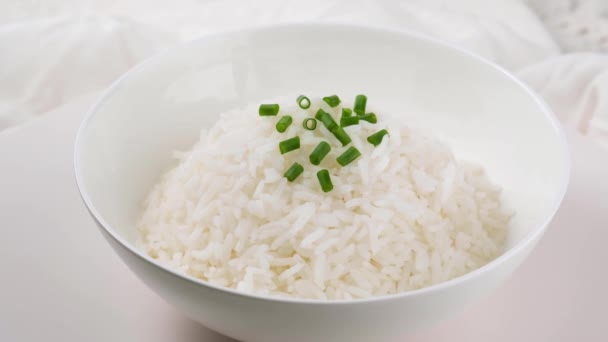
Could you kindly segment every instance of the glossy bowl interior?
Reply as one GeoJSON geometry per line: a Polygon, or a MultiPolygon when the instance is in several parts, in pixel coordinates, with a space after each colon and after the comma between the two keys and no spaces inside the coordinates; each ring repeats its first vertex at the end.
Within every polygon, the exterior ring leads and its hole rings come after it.
{"type": "Polygon", "coordinates": [[[134,272],[156,292],[194,319],[222,333],[245,341],[362,341],[390,339],[436,323],[456,312],[468,302],[494,288],[523,261],[540,237],[559,206],[568,182],[569,162],[565,140],[554,117],[543,103],[525,86],[498,67],[466,52],[414,34],[357,27],[311,24],[299,24],[212,35],[151,58],[128,73],[114,84],[91,110],[80,128],[75,147],[76,178],[84,201],[105,237],[134,272]],[[505,202],[516,211],[507,251],[495,261],[465,276],[421,290],[386,297],[340,302],[282,299],[245,295],[178,274],[158,264],[134,247],[135,223],[145,195],[171,165],[171,150],[187,148],[197,140],[201,128],[211,125],[221,112],[281,95],[294,93],[323,94],[367,94],[370,100],[450,143],[458,158],[477,161],[485,166],[492,180],[503,186],[505,202]]]}

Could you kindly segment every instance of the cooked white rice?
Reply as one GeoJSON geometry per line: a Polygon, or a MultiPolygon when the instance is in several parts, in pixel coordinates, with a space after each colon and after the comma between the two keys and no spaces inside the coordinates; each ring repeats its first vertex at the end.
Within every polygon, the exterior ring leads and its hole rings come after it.
{"type": "Polygon", "coordinates": [[[295,121],[283,135],[275,130],[276,117],[258,117],[256,106],[224,114],[211,129],[202,131],[200,140],[189,152],[176,152],[177,166],[164,175],[145,200],[143,213],[138,225],[140,247],[160,262],[191,276],[220,285],[251,293],[318,299],[349,299],[392,294],[436,284],[467,273],[496,258],[502,251],[510,219],[500,202],[500,189],[491,183],[480,166],[457,161],[447,146],[408,127],[384,113],[378,112],[379,122],[375,125],[366,123],[345,128],[363,156],[343,168],[334,159],[345,150],[320,123],[315,131],[303,131],[301,124],[305,116],[312,116],[320,106],[338,117],[338,112],[314,100],[308,112],[282,103],[281,112],[291,114],[295,121]],[[319,168],[309,164],[308,155],[322,139],[332,144],[332,149],[319,168]],[[321,191],[315,173],[323,167],[329,169],[335,189],[327,194],[321,191]],[[297,135],[301,137],[301,149],[281,156],[278,150],[278,142],[297,135]],[[306,169],[295,182],[290,183],[281,175],[296,160],[306,169]],[[382,128],[387,128],[391,136],[375,149],[365,138],[382,128]]]}

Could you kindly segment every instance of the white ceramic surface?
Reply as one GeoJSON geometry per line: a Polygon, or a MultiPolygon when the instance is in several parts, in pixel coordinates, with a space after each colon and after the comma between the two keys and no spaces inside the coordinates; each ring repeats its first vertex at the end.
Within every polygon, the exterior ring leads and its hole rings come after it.
{"type": "Polygon", "coordinates": [[[503,71],[467,53],[415,35],[354,27],[307,25],[292,25],[210,36],[154,58],[133,70],[113,86],[86,118],[77,139],[75,155],[77,180],[84,200],[108,241],[132,270],[157,293],[194,319],[229,336],[248,341],[353,341],[386,340],[433,324],[453,314],[471,300],[489,291],[506,278],[525,258],[535,245],[562,199],[568,180],[568,161],[564,139],[553,117],[531,92],[503,71]],[[298,93],[303,89],[314,89],[319,93],[352,94],[362,92],[395,113],[404,107],[403,118],[428,129],[453,145],[458,156],[482,162],[496,181],[504,186],[505,199],[517,212],[508,251],[492,263],[463,277],[422,290],[381,298],[335,303],[298,300],[281,300],[240,294],[177,274],[159,265],[132,247],[134,224],[142,198],[163,171],[169,167],[171,149],[188,147],[196,140],[200,128],[213,122],[219,112],[286,93],[298,93]]]}

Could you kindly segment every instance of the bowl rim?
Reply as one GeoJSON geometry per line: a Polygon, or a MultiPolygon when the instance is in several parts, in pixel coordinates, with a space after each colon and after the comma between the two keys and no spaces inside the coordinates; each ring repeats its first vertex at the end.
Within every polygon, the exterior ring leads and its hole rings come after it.
{"type": "Polygon", "coordinates": [[[86,113],[78,129],[74,143],[74,171],[76,183],[80,196],[93,219],[97,222],[97,226],[123,248],[137,258],[174,276],[193,284],[222,292],[226,294],[253,300],[260,300],[281,303],[320,305],[353,305],[380,302],[431,294],[460,285],[484,274],[504,263],[519,253],[542,235],[560,207],[568,187],[571,171],[570,149],[563,128],[549,106],[529,87],[501,66],[455,44],[414,31],[403,29],[397,29],[338,23],[306,22],[258,26],[224,31],[205,35],[152,55],[134,66],[112,83],[97,99],[86,113]],[[470,272],[447,281],[414,290],[393,294],[355,299],[339,300],[307,299],[292,297],[284,297],[244,292],[211,283],[182,273],[162,264],[151,257],[121,236],[101,215],[90,198],[82,174],[81,152],[83,136],[92,119],[102,106],[120,87],[123,82],[154,61],[181,49],[223,36],[291,30],[332,30],[352,33],[364,32],[418,40],[447,49],[486,65],[500,73],[524,91],[537,105],[557,136],[563,156],[563,176],[558,192],[544,221],[512,247],[488,263],[470,272]]]}

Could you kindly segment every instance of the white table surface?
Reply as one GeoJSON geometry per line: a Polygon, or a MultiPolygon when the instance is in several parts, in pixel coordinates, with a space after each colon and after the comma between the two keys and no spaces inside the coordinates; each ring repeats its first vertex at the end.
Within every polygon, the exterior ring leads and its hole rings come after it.
{"type": "MultiPolygon", "coordinates": [[[[73,176],[72,145],[76,129],[82,116],[97,94],[93,94],[27,125],[0,134],[0,228],[3,234],[0,238],[0,341],[177,341],[233,342],[187,319],[163,301],[137,279],[118,258],[102,238],[79,198],[73,176]]],[[[570,134],[574,166],[570,187],[561,209],[537,248],[526,262],[507,282],[491,295],[471,305],[459,316],[431,330],[403,338],[408,341],[608,341],[608,153],[575,134],[570,134]]]]}

